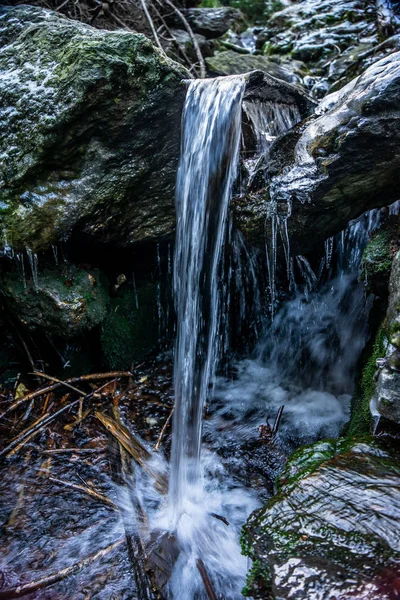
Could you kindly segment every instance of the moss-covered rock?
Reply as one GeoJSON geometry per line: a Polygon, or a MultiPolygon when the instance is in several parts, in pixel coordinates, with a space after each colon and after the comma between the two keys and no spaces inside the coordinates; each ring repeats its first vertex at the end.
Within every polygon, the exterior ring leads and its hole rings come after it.
{"type": "Polygon", "coordinates": [[[131,368],[132,364],[139,362],[157,346],[158,342],[157,288],[157,284],[145,283],[138,286],[136,290],[127,285],[111,300],[108,314],[102,325],[101,337],[102,353],[106,367],[112,369],[124,369],[131,368]]]}
{"type": "Polygon", "coordinates": [[[276,63],[269,60],[265,57],[257,55],[241,54],[231,50],[227,50],[217,53],[211,57],[206,59],[208,70],[210,75],[215,76],[229,75],[245,73],[255,70],[260,70],[279,79],[292,83],[298,83],[301,79],[288,70],[276,63]]]}
{"type": "Polygon", "coordinates": [[[400,556],[399,520],[400,516],[400,469],[397,455],[373,441],[344,438],[339,440],[324,441],[297,451],[289,461],[279,480],[279,493],[270,500],[264,508],[252,514],[243,531],[242,542],[244,552],[254,560],[254,566],[249,575],[246,591],[255,598],[289,598],[294,599],[348,597],[388,598],[396,589],[400,556]]]}
{"type": "Polygon", "coordinates": [[[3,133],[0,144],[0,228],[14,248],[45,249],[72,231],[79,231],[99,241],[123,246],[145,239],[157,239],[171,234],[174,226],[174,190],[176,167],[179,156],[180,120],[185,93],[181,80],[188,75],[185,69],[162,54],[143,36],[122,31],[114,32],[101,31],[46,10],[25,6],[0,9],[0,68],[3,74],[0,83],[1,128],[3,133]]]}
{"type": "Polygon", "coordinates": [[[361,276],[368,290],[376,295],[387,294],[388,284],[394,255],[399,246],[400,233],[398,219],[399,218],[395,217],[384,224],[384,226],[373,233],[369,242],[364,251],[361,265],[362,271],[361,276]]]}
{"type": "Polygon", "coordinates": [[[66,264],[56,269],[45,269],[38,271],[37,276],[24,280],[21,274],[15,272],[2,275],[1,288],[6,300],[9,310],[17,317],[19,321],[32,331],[39,330],[50,336],[56,336],[66,339],[76,337],[97,326],[103,321],[106,315],[109,296],[108,291],[108,283],[97,269],[86,270],[75,266],[66,264]]]}

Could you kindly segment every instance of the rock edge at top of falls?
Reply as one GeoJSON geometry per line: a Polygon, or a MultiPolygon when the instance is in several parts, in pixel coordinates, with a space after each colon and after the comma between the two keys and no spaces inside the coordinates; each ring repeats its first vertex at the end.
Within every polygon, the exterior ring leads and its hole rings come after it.
{"type": "MultiPolygon", "coordinates": [[[[180,150],[180,125],[186,90],[183,80],[190,76],[185,69],[165,56],[141,34],[102,31],[42,9],[21,6],[0,9],[0,67],[4,74],[0,82],[2,116],[0,125],[4,133],[0,150],[0,226],[3,236],[3,247],[12,246],[17,252],[26,247],[37,252],[73,235],[95,245],[126,248],[138,243],[160,241],[172,237],[175,229],[175,182],[180,150]]],[[[304,118],[315,104],[301,89],[258,70],[249,75],[248,94],[296,104],[304,118]]]]}

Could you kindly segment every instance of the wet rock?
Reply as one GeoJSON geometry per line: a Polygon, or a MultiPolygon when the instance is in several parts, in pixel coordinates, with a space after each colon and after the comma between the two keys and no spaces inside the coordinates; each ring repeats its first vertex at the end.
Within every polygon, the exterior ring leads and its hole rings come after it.
{"type": "MultiPolygon", "coordinates": [[[[175,42],[172,42],[169,49],[167,49],[167,53],[174,57],[176,56],[176,45],[178,45],[180,51],[184,51],[182,52],[195,63],[198,61],[193,42],[189,34],[186,30],[178,29],[170,29],[171,32],[175,39],[175,42]]],[[[195,34],[195,36],[203,57],[212,55],[212,49],[213,43],[206,39],[203,35],[195,34]]]]}
{"type": "Polygon", "coordinates": [[[126,284],[119,290],[117,295],[111,299],[108,314],[102,324],[101,333],[101,343],[103,358],[106,367],[112,369],[129,369],[134,364],[139,362],[157,346],[158,340],[157,291],[156,283],[144,283],[137,286],[136,293],[132,288],[132,284],[126,284]]]}
{"type": "Polygon", "coordinates": [[[400,538],[399,533],[400,503],[400,470],[397,456],[392,449],[382,447],[375,442],[344,438],[340,440],[321,442],[298,450],[289,461],[279,480],[279,493],[268,502],[266,506],[252,515],[245,526],[242,538],[243,549],[254,561],[248,580],[247,593],[255,598],[308,599],[312,600],[356,597],[383,600],[395,596],[399,583],[400,538]]]}
{"type": "Polygon", "coordinates": [[[351,54],[360,44],[365,46],[364,50],[377,43],[377,30],[375,8],[372,4],[367,6],[359,0],[341,0],[337,2],[330,0],[308,0],[304,2],[295,2],[272,15],[268,22],[267,28],[259,36],[260,41],[264,39],[264,52],[269,56],[283,56],[288,57],[306,62],[313,75],[329,78],[331,82],[335,81],[332,70],[337,60],[343,62],[343,58],[347,53],[351,54]]]}
{"type": "Polygon", "coordinates": [[[287,222],[293,251],[303,254],[311,250],[317,240],[325,239],[341,231],[351,219],[372,208],[387,205],[397,200],[400,181],[400,53],[394,53],[369,67],[366,72],[339,91],[326,97],[318,108],[318,114],[305,121],[276,141],[265,161],[264,174],[258,189],[251,189],[243,204],[238,203],[236,217],[238,225],[253,242],[262,241],[265,235],[265,221],[273,213],[284,219],[291,214],[287,222]],[[269,189],[265,189],[269,181],[269,189]]]}
{"type": "Polygon", "coordinates": [[[66,265],[57,269],[45,269],[41,270],[36,281],[28,279],[25,287],[24,282],[18,273],[9,273],[2,276],[1,287],[9,310],[31,331],[39,330],[50,336],[58,336],[64,339],[73,338],[97,326],[104,320],[107,311],[108,297],[107,282],[97,269],[87,270],[71,265],[66,265]]]}
{"type": "MultiPolygon", "coordinates": [[[[218,8],[192,8],[181,11],[188,21],[194,32],[202,35],[209,39],[220,37],[230,29],[239,27],[243,21],[243,14],[237,9],[229,7],[222,7],[218,8]]],[[[170,17],[170,22],[175,26],[182,26],[182,22],[176,14],[170,17]]]]}
{"type": "Polygon", "coordinates": [[[383,416],[387,419],[400,424],[400,313],[400,252],[398,252],[393,261],[389,284],[389,303],[384,325],[388,340],[385,357],[381,362],[381,367],[376,384],[376,388],[371,401],[372,410],[383,416]]]}
{"type": "Polygon", "coordinates": [[[106,32],[62,17],[57,13],[26,6],[0,9],[1,37],[0,68],[4,74],[0,82],[2,139],[0,173],[0,222],[8,242],[16,248],[27,246],[33,250],[44,249],[72,232],[78,232],[98,242],[126,246],[141,240],[150,240],[171,235],[174,227],[174,189],[180,142],[180,121],[185,92],[181,80],[188,77],[186,70],[163,55],[143,36],[122,31],[106,32]]]}
{"type": "Polygon", "coordinates": [[[240,54],[232,50],[227,50],[216,54],[212,57],[206,59],[208,69],[210,76],[217,76],[238,74],[245,73],[255,70],[260,70],[281,80],[291,83],[298,83],[302,80],[290,71],[275,62],[269,60],[265,57],[257,55],[245,54],[240,54]]]}

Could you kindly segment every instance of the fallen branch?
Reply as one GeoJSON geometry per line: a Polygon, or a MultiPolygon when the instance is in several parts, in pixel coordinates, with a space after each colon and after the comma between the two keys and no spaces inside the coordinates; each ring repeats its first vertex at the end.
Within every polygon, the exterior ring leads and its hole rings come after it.
{"type": "Polygon", "coordinates": [[[90,374],[68,379],[61,383],[56,383],[50,386],[37,390],[26,395],[12,404],[4,411],[0,415],[0,419],[10,412],[14,411],[20,405],[25,402],[48,393],[58,388],[63,384],[69,384],[79,382],[85,382],[93,380],[126,377],[131,377],[134,375],[129,371],[117,371],[114,372],[90,374]]]}
{"type": "Polygon", "coordinates": [[[278,431],[279,426],[282,416],[284,409],[284,405],[281,405],[279,409],[272,428],[272,435],[276,435],[278,431]]]}
{"type": "Polygon", "coordinates": [[[96,561],[102,558],[120,546],[125,543],[125,539],[121,539],[107,547],[75,564],[37,580],[28,583],[22,584],[16,587],[0,591],[0,599],[9,600],[23,596],[54,584],[90,565],[96,561]]]}
{"type": "Polygon", "coordinates": [[[159,434],[156,444],[154,448],[155,451],[158,451],[162,441],[164,435],[170,421],[173,415],[174,409],[174,407],[173,407],[159,434]]]}
{"type": "Polygon", "coordinates": [[[87,394],[83,392],[80,389],[73,386],[69,383],[67,381],[63,381],[59,379],[52,376],[50,376],[42,372],[33,372],[32,374],[49,380],[59,384],[68,388],[76,392],[81,396],[85,396],[87,394]]]}
{"type": "Polygon", "coordinates": [[[217,598],[212,587],[208,574],[205,567],[204,563],[200,557],[196,561],[196,565],[202,578],[207,595],[210,600],[217,600],[217,598]]]}
{"type": "Polygon", "coordinates": [[[155,486],[158,491],[163,494],[167,493],[168,487],[167,479],[164,474],[155,471],[148,463],[152,456],[150,452],[139,442],[127,428],[113,419],[97,411],[96,410],[95,416],[103,425],[120,443],[134,459],[155,481],[155,486]]]}
{"type": "Polygon", "coordinates": [[[98,492],[92,488],[70,482],[68,481],[62,480],[49,476],[48,480],[52,482],[75,490],[80,491],[113,508],[114,510],[118,510],[118,508],[112,500],[106,496],[98,492]]]}
{"type": "Polygon", "coordinates": [[[56,418],[61,414],[74,406],[79,403],[79,399],[78,399],[60,409],[54,413],[50,415],[44,415],[38,419],[35,423],[25,430],[10,442],[10,444],[0,451],[0,457],[9,454],[18,444],[21,448],[22,446],[21,442],[26,442],[28,437],[34,432],[42,430],[45,426],[56,418]]]}

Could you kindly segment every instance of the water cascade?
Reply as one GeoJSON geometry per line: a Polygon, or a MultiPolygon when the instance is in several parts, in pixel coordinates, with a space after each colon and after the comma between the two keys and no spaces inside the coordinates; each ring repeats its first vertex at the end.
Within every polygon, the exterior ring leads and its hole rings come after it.
{"type": "Polygon", "coordinates": [[[241,76],[190,82],[183,117],[183,132],[181,158],[178,174],[176,198],[177,214],[177,228],[174,273],[174,281],[177,310],[177,336],[175,358],[175,414],[174,418],[170,484],[170,498],[175,520],[180,518],[186,501],[201,490],[200,455],[202,415],[216,360],[215,351],[218,322],[218,287],[217,282],[221,252],[225,234],[228,204],[237,167],[241,130],[241,103],[246,81],[241,76]]]}

